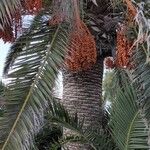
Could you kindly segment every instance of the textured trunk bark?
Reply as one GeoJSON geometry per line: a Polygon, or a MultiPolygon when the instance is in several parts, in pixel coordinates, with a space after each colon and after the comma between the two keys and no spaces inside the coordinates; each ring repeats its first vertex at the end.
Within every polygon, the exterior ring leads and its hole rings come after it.
{"type": "MultiPolygon", "coordinates": [[[[64,105],[71,114],[73,114],[77,111],[79,119],[83,119],[84,117],[84,129],[85,129],[92,126],[94,128],[100,128],[101,124],[102,116],[102,100],[101,102],[102,96],[102,87],[103,67],[103,60],[104,59],[100,58],[91,70],[86,71],[78,73],[72,73],[68,71],[63,71],[63,103],[64,105]]],[[[89,150],[91,149],[89,145],[88,144],[68,143],[66,147],[70,150],[89,150]]],[[[64,135],[68,134],[69,130],[64,130],[64,135]]]]}

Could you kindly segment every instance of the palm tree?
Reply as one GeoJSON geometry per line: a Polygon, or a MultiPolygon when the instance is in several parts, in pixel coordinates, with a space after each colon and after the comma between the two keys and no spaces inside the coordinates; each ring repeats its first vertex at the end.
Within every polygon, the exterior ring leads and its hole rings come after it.
{"type": "MultiPolygon", "coordinates": [[[[68,71],[63,71],[63,84],[64,88],[63,93],[63,104],[71,114],[73,114],[77,113],[78,115],[79,120],[84,120],[84,130],[86,130],[91,127],[96,130],[97,129],[101,127],[102,117],[102,99],[101,101],[102,95],[101,96],[102,90],[102,86],[103,66],[103,58],[100,59],[102,60],[97,61],[97,62],[94,67],[90,70],[78,73],[71,73],[68,71]]],[[[90,149],[89,146],[78,144],[70,144],[68,149],[79,149],[90,149]]],[[[67,136],[68,131],[65,131],[64,135],[65,133],[67,136]]],[[[69,133],[70,135],[70,130],[69,133]]]]}
{"type": "MultiPolygon", "coordinates": [[[[100,128],[101,128],[102,122],[102,118],[103,114],[102,109],[102,89],[103,67],[103,63],[104,57],[110,53],[111,53],[111,48],[114,46],[107,39],[103,38],[99,37],[101,38],[95,38],[97,41],[97,51],[98,55],[97,57],[97,61],[94,66],[93,65],[91,69],[85,71],[75,72],[71,72],[67,70],[63,70],[63,104],[71,114],[73,114],[77,113],[78,115],[79,121],[84,120],[84,122],[83,129],[86,130],[91,128],[94,132],[95,129],[97,133],[100,128]],[[103,44],[104,45],[99,44],[103,42],[103,44]],[[105,40],[105,44],[103,41],[105,40]],[[107,49],[106,47],[107,44],[107,49]]],[[[96,5],[96,7],[90,3],[87,4],[88,8],[84,8],[87,13],[87,17],[89,24],[90,31],[92,32],[95,37],[97,37],[101,34],[105,34],[113,39],[113,33],[111,37],[110,34],[110,30],[115,32],[115,25],[109,30],[106,33],[104,29],[106,24],[106,23],[104,19],[111,11],[112,10],[107,10],[110,5],[109,1],[97,1],[98,7],[96,5]],[[101,25],[97,23],[98,20],[101,21],[101,25]],[[97,31],[95,31],[95,28],[98,28],[97,31]],[[92,21],[93,25],[90,24],[92,21]],[[100,7],[103,5],[105,7],[100,7]],[[105,9],[106,11],[103,10],[105,9]],[[97,17],[100,16],[99,18],[97,17]]],[[[71,143],[66,145],[68,148],[73,150],[92,149],[90,148],[92,147],[87,144],[78,144],[71,143]]],[[[72,131],[68,130],[64,130],[64,135],[70,135],[72,131]]]]}
{"type": "MultiPolygon", "coordinates": [[[[48,20],[51,14],[47,9],[40,12],[35,18],[29,30],[17,39],[12,46],[10,53],[7,58],[5,70],[5,74],[10,81],[7,86],[6,97],[6,108],[8,111],[1,120],[1,128],[4,132],[0,135],[1,142],[0,146],[2,150],[8,149],[29,149],[34,146],[33,138],[34,134],[37,134],[43,125],[44,112],[50,107],[51,111],[50,115],[52,120],[69,128],[70,129],[77,129],[70,132],[72,137],[76,130],[78,136],[85,144],[73,144],[72,142],[66,145],[72,149],[80,149],[101,148],[93,139],[92,135],[87,133],[87,129],[91,127],[94,135],[99,138],[99,142],[102,135],[96,132],[101,126],[102,119],[101,88],[103,69],[103,58],[110,55],[114,55],[114,50],[115,30],[119,18],[113,15],[113,10],[109,2],[110,1],[97,1],[98,7],[89,2],[84,8],[86,15],[84,19],[87,20],[87,24],[91,32],[95,38],[97,49],[97,62],[88,70],[75,73],[67,70],[63,70],[64,80],[64,86],[63,103],[72,116],[70,116],[66,110],[60,104],[53,101],[52,90],[58,72],[64,61],[64,57],[67,55],[65,50],[68,46],[68,44],[72,27],[69,23],[64,23],[54,26],[48,26],[47,21],[42,19],[48,16],[48,20]],[[61,116],[60,112],[65,115],[61,116]],[[9,124],[6,125],[9,119],[9,124]]],[[[125,149],[134,148],[140,143],[130,144],[130,137],[127,136],[127,141],[123,143],[128,143],[125,149]]],[[[142,121],[136,121],[139,122],[138,127],[133,129],[144,129],[142,121]]],[[[115,120],[112,124],[114,131],[114,136],[116,132],[115,120]]],[[[70,4],[68,0],[65,6],[68,10],[70,4]]],[[[132,132],[127,132],[129,133],[122,135],[123,139],[132,132]]],[[[118,144],[119,149],[124,149],[124,144],[123,146],[118,144]]],[[[134,106],[134,113],[135,115],[138,109],[134,106]]],[[[23,4],[19,0],[17,4],[23,4]]],[[[69,132],[65,130],[65,136],[69,132]]],[[[133,140],[139,134],[133,136],[133,140]]],[[[5,28],[5,23],[1,25],[5,28]]],[[[126,130],[131,131],[131,127],[126,130]]],[[[80,141],[76,139],[70,141],[80,141]]],[[[137,133],[143,133],[143,130],[137,133]]],[[[119,138],[116,138],[117,144],[119,138]]],[[[10,8],[8,10],[13,13],[10,8]]],[[[133,102],[136,98],[132,98],[133,102]]],[[[146,137],[145,133],[142,137],[146,137]]],[[[133,115],[134,120],[136,116],[133,115]]],[[[116,113],[119,114],[120,110],[116,113]]]]}
{"type": "MultiPolygon", "coordinates": [[[[80,120],[89,113],[90,115],[84,118],[85,125],[86,129],[88,126],[96,125],[95,128],[100,126],[101,122],[101,118],[102,114],[101,105],[100,98],[101,100],[101,87],[103,71],[103,57],[100,56],[103,54],[98,54],[98,58],[100,61],[98,60],[93,69],[79,73],[69,73],[69,71],[64,71],[65,76],[64,79],[65,84],[64,88],[64,92],[69,89],[65,88],[69,83],[65,81],[66,77],[68,76],[68,79],[72,79],[72,76],[76,75],[77,81],[78,79],[80,83],[81,82],[81,85],[78,84],[78,81],[74,83],[74,86],[73,86],[75,89],[81,87],[82,83],[83,84],[85,88],[85,91],[87,91],[82,94],[81,91],[78,91],[81,93],[76,93],[76,95],[72,95],[70,96],[75,97],[80,94],[82,96],[73,100],[72,101],[73,103],[83,103],[78,100],[80,99],[81,100],[85,99],[85,102],[81,105],[84,105],[80,108],[77,108],[77,104],[76,105],[76,110],[73,112],[77,111],[80,120]],[[98,89],[94,91],[90,90],[90,89],[98,89]],[[67,74],[71,74],[70,78],[67,74]],[[93,101],[93,103],[91,106],[91,102],[93,101]],[[83,111],[83,107],[85,111],[84,113],[83,111]],[[87,108],[91,108],[90,107],[92,108],[88,110],[87,108]],[[93,84],[94,82],[98,84],[93,84]],[[90,98],[88,95],[91,95],[90,98]],[[85,97],[83,94],[85,93],[85,97]],[[96,93],[94,94],[92,94],[92,93],[96,93]],[[93,109],[94,107],[95,111],[93,109]],[[88,112],[88,113],[86,112],[87,110],[88,112]],[[82,80],[82,82],[81,81],[79,80],[82,80]],[[90,91],[91,91],[91,94],[90,93],[90,91]],[[95,124],[94,122],[95,119],[95,124]],[[87,98],[87,102],[86,100],[87,98]]],[[[20,52],[24,46],[23,42],[22,44],[21,42],[21,48],[17,48],[15,47],[20,47],[20,45],[14,45],[12,48],[12,51],[8,59],[8,63],[6,63],[6,69],[13,64],[15,58],[12,59],[12,55],[14,54],[13,49],[14,46],[15,52],[16,53],[20,53],[20,52]],[[9,60],[11,59],[12,61],[9,60]],[[10,63],[11,61],[11,65],[10,63]]],[[[69,108],[67,104],[69,99],[71,100],[71,97],[68,97],[70,94],[69,90],[68,93],[64,94],[64,100],[63,102],[66,107],[68,107],[68,109],[71,109],[71,107],[69,108]]],[[[26,38],[26,41],[32,42],[32,39],[30,34],[30,37],[21,36],[19,40],[22,40],[22,38],[26,38]]],[[[96,8],[93,4],[92,6],[92,10],[91,8],[88,9],[89,13],[90,13],[96,8]]],[[[97,10],[96,9],[95,14],[98,13],[100,14],[102,12],[104,8],[102,8],[102,10],[97,10]]],[[[109,6],[106,1],[105,3],[103,1],[103,4],[106,4],[109,6]]],[[[40,55],[40,58],[38,55],[38,59],[42,59],[40,55]]],[[[101,2],[97,4],[101,6],[101,2]]],[[[105,11],[105,16],[108,12],[110,11],[106,12],[105,11]]],[[[21,41],[19,41],[15,43],[17,44],[21,41]]],[[[34,28],[30,31],[33,32],[34,28]]],[[[18,81],[18,85],[19,83],[21,81],[18,81]]],[[[35,68],[36,70],[37,72],[37,68],[35,68]]],[[[4,148],[6,144],[7,143],[5,143],[4,148]]],[[[102,20],[104,17],[103,15],[102,20]]],[[[45,43],[47,42],[45,41],[44,41],[45,43]]],[[[97,34],[99,33],[94,33],[97,34]]],[[[44,51],[43,54],[44,56],[44,51]]]]}

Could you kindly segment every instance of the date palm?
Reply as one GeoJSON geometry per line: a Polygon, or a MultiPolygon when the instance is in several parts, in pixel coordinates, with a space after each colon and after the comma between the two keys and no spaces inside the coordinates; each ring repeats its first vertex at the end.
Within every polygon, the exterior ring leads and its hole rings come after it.
{"type": "MultiPolygon", "coordinates": [[[[100,149],[100,143],[96,142],[93,140],[97,137],[101,139],[98,135],[103,136],[94,132],[93,131],[94,138],[90,136],[93,134],[88,134],[87,130],[92,126],[98,130],[101,125],[102,120],[101,89],[103,70],[103,61],[104,57],[114,54],[114,44],[116,24],[117,24],[119,18],[115,19],[109,16],[113,11],[109,2],[110,1],[93,1],[97,6],[94,5],[90,2],[86,3],[89,5],[83,9],[87,15],[84,20],[88,20],[87,23],[91,32],[95,36],[95,40],[97,44],[97,52],[98,54],[97,63],[89,70],[77,73],[72,73],[67,70],[63,70],[64,80],[64,85],[63,104],[72,116],[70,116],[63,106],[58,103],[53,101],[52,90],[57,74],[63,63],[66,52],[65,50],[68,45],[69,34],[71,29],[70,24],[63,23],[57,26],[48,26],[44,18],[44,17],[48,17],[47,21],[51,15],[47,9],[40,12],[35,18],[29,30],[17,39],[12,46],[10,53],[7,58],[5,69],[5,74],[10,81],[8,81],[6,96],[6,108],[8,111],[1,120],[0,133],[0,138],[1,142],[0,146],[2,150],[17,149],[15,150],[31,149],[34,145],[33,138],[35,134],[37,134],[42,127],[44,122],[44,113],[50,106],[50,114],[52,121],[56,122],[70,129],[77,131],[79,137],[85,144],[73,144],[72,142],[66,145],[72,149],[89,149],[91,148],[100,149]],[[82,120],[85,122],[82,124],[82,120]]],[[[142,121],[140,121],[137,119],[132,121],[139,122],[138,126],[129,126],[131,120],[125,124],[128,132],[128,134],[120,134],[123,138],[118,143],[118,137],[116,134],[118,145],[119,148],[124,149],[124,145],[126,149],[135,147],[140,143],[130,144],[130,141],[136,137],[140,138],[141,132],[143,137],[147,136],[142,132],[140,127],[145,128],[142,121]],[[135,130],[139,129],[137,133],[131,137],[129,136],[132,132],[128,126],[135,130]],[[129,145],[120,144],[122,141],[129,145]],[[126,142],[123,140],[127,138],[126,142]]],[[[112,124],[114,131],[114,136],[116,132],[115,120],[112,124]]],[[[135,116],[131,114],[136,114],[137,108],[134,107],[135,112],[130,114],[134,120],[135,116]]],[[[9,7],[7,14],[14,13],[9,7]]],[[[148,148],[144,139],[144,144],[139,145],[141,146],[146,145],[144,148],[148,148]]],[[[122,122],[121,117],[115,118],[118,121],[122,122]]],[[[22,4],[19,0],[14,4],[22,4]]],[[[118,115],[123,108],[122,109],[117,112],[118,115]]],[[[6,24],[1,24],[2,27],[6,24]]],[[[131,107],[130,112],[133,110],[131,107]]],[[[134,100],[135,97],[131,99],[134,100]]]]}
{"type": "MultiPolygon", "coordinates": [[[[89,71],[81,73],[81,75],[77,74],[76,75],[77,77],[75,78],[81,78],[78,80],[86,80],[83,82],[85,89],[85,91],[87,91],[82,94],[86,93],[89,94],[82,97],[84,98],[78,98],[74,99],[73,103],[75,103],[79,102],[79,99],[87,99],[87,96],[90,95],[89,90],[92,89],[97,89],[97,91],[95,90],[95,96],[91,93],[91,98],[89,100],[93,101],[91,108],[93,108],[96,110],[89,109],[89,112],[92,115],[85,117],[85,123],[87,127],[90,125],[97,125],[94,127],[99,127],[101,124],[101,118],[102,114],[101,105],[100,98],[101,100],[101,87],[103,71],[103,58],[104,57],[100,58],[102,54],[99,54],[100,62],[98,59],[97,63],[94,68],[89,71]],[[93,82],[96,81],[97,85],[95,84],[94,86],[93,82]],[[96,122],[94,124],[93,120],[95,118],[96,120],[95,119],[96,122]],[[91,116],[95,116],[94,118],[91,116]],[[93,87],[93,88],[91,87],[92,85],[93,87]],[[101,72],[100,74],[98,73],[101,72]]],[[[26,45],[24,45],[24,43],[17,45],[21,40],[24,40],[22,38],[26,38],[26,42],[27,41],[31,43],[33,38],[32,37],[32,33],[34,37],[34,29],[35,31],[37,30],[38,26],[34,28],[31,27],[31,29],[33,30],[29,31],[30,36],[29,38],[27,34],[26,36],[22,36],[17,40],[20,40],[13,45],[11,53],[8,58],[6,63],[5,72],[13,64],[15,64],[15,61],[11,58],[16,59],[18,57],[14,58],[13,55],[14,55],[13,49],[13,47],[16,54],[18,52],[19,56],[24,46],[26,49],[26,45]],[[18,47],[22,47],[20,48],[18,50],[18,47]],[[12,60],[11,62],[10,59],[12,60]]],[[[76,112],[79,114],[79,118],[81,118],[89,113],[86,112],[81,113],[83,112],[80,110],[83,108],[75,108],[80,112],[76,112]],[[82,117],[80,114],[82,113],[82,117]]],[[[44,55],[49,55],[45,53],[47,52],[43,50],[43,51],[44,52],[40,51],[41,54],[36,56],[38,60],[43,59],[44,55]]],[[[64,96],[64,100],[67,100],[63,102],[66,107],[70,106],[65,103],[72,97],[68,98],[70,97],[67,98],[70,92],[66,93],[64,96]]],[[[40,31],[36,31],[39,32],[35,35],[37,36],[39,34],[40,37],[48,40],[48,34],[46,38],[46,36],[41,34],[40,31]]],[[[86,111],[89,106],[86,104],[90,103],[88,104],[92,103],[89,101],[85,102],[83,105],[83,107],[88,107],[83,109],[86,111]]],[[[11,131],[13,131],[16,126],[17,121],[21,116],[18,115],[14,125],[11,131]]],[[[43,31],[45,27],[45,32],[49,32],[46,26],[43,25],[42,29],[43,31]]],[[[10,137],[9,135],[5,143],[4,144],[4,149],[10,137]]],[[[35,66],[35,71],[37,72],[39,65],[38,63],[36,67],[35,66]]],[[[65,75],[64,82],[67,76],[68,73],[64,71],[65,75]]],[[[65,81],[64,92],[68,89],[65,89],[65,85],[66,87],[68,83],[66,82],[65,81]]],[[[89,12],[93,11],[95,7],[93,4],[91,11],[90,9],[89,12]]],[[[45,40],[43,41],[45,45],[49,43],[49,42],[45,40]]],[[[28,65],[27,68],[22,68],[23,70],[25,69],[26,71],[29,70],[28,65]]],[[[74,83],[75,89],[77,85],[78,87],[78,83],[74,83]]],[[[20,84],[19,77],[16,79],[18,80],[18,84],[20,84]]],[[[53,29],[56,30],[56,34],[59,34],[59,32],[57,32],[57,29],[53,29]]],[[[43,46],[42,43],[38,42],[40,43],[38,44],[43,46]]],[[[74,73],[71,75],[71,73],[69,74],[72,76],[74,76],[74,73]]],[[[80,93],[76,93],[77,95],[81,93],[82,96],[81,90],[80,93]]],[[[63,49],[64,48],[66,47],[61,45],[63,49]]],[[[32,47],[34,47],[34,43],[33,42],[33,46],[29,46],[32,47]]],[[[47,60],[48,57],[49,56],[45,56],[47,60]]],[[[73,77],[68,77],[69,80],[69,78],[71,79],[73,77]]],[[[32,57],[32,53],[31,52],[31,56],[28,57],[32,57]]],[[[9,95],[6,96],[9,98],[10,101],[9,95]]],[[[61,53],[62,57],[64,56],[61,53]]],[[[32,79],[33,77],[32,75],[32,77],[30,76],[32,79]]],[[[96,12],[94,13],[97,13],[97,9],[96,12]]],[[[35,39],[37,40],[39,38],[35,39]]],[[[54,42],[53,39],[52,42],[54,42]]],[[[75,96],[73,95],[72,95],[73,97],[75,96]]],[[[29,100],[27,99],[26,99],[27,101],[29,100]]],[[[32,51],[34,54],[33,50],[32,51]]],[[[46,64],[46,59],[45,62],[46,64]]],[[[77,104],[76,107],[78,106],[77,104]]],[[[16,112],[18,111],[17,109],[16,112]]],[[[22,113],[21,111],[20,114],[22,113]]]]}

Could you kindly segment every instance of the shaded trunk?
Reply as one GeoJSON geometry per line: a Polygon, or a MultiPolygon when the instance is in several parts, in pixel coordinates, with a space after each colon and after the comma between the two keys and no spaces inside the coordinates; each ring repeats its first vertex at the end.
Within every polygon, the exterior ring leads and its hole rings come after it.
{"type": "MultiPolygon", "coordinates": [[[[103,67],[103,60],[104,59],[100,58],[99,59],[92,69],[87,71],[76,73],[71,73],[68,71],[63,71],[63,103],[64,105],[71,114],[74,114],[76,111],[78,114],[78,116],[81,121],[84,117],[84,124],[83,128],[86,129],[91,128],[89,127],[95,128],[97,129],[101,127],[102,115],[102,88],[103,67]]],[[[66,147],[70,150],[89,150],[91,149],[89,145],[88,144],[68,143],[66,147]]],[[[64,135],[71,134],[67,132],[71,132],[68,130],[64,130],[64,135]]]]}

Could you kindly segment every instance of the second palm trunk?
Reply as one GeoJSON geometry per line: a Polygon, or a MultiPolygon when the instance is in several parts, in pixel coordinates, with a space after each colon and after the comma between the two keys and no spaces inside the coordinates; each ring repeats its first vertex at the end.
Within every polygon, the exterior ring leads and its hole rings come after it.
{"type": "MultiPolygon", "coordinates": [[[[103,67],[103,60],[101,57],[96,63],[90,70],[76,73],[74,73],[64,70],[63,73],[63,104],[68,111],[73,115],[73,114],[77,113],[78,115],[79,120],[84,120],[83,130],[91,129],[98,129],[101,127],[102,117],[102,87],[103,67]]],[[[69,143],[65,146],[70,150],[90,150],[92,149],[90,145],[88,143],[84,144],[76,143],[69,143]]],[[[74,134],[72,131],[64,129],[64,135],[73,134],[74,134]]]]}

